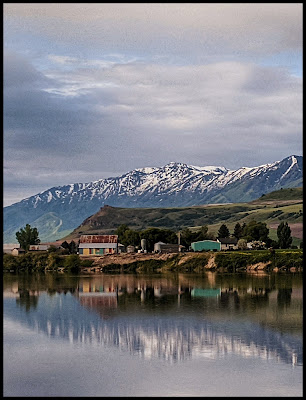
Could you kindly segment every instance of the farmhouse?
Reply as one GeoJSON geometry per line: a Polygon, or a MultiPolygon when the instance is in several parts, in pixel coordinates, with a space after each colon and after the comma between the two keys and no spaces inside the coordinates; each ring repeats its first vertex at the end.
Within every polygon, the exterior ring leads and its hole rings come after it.
{"type": "Polygon", "coordinates": [[[231,237],[227,238],[219,238],[218,240],[220,241],[221,245],[221,250],[231,250],[238,249],[237,242],[238,244],[238,239],[234,237],[231,237]]]}
{"type": "Polygon", "coordinates": [[[29,251],[47,251],[49,247],[49,245],[45,244],[40,244],[36,245],[30,245],[29,247],[29,251]]]}
{"type": "Polygon", "coordinates": [[[87,256],[90,255],[98,255],[113,254],[118,253],[118,235],[81,235],[80,239],[79,248],[79,254],[87,256]]]}

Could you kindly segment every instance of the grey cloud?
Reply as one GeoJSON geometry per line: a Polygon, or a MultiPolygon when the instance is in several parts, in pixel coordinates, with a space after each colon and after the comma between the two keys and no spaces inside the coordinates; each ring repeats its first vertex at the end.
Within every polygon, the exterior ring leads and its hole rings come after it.
{"type": "Polygon", "coordinates": [[[7,167],[5,187],[9,188],[14,182],[21,188],[33,187],[33,195],[42,189],[61,184],[88,181],[120,174],[138,167],[163,165],[171,161],[178,161],[196,165],[223,165],[229,168],[252,166],[274,161],[290,154],[299,154],[302,143],[302,79],[293,77],[285,70],[274,67],[260,67],[250,63],[228,62],[194,66],[156,65],[143,62],[119,63],[106,67],[95,64],[94,68],[78,68],[76,61],[72,69],[62,70],[52,69],[39,72],[24,58],[12,55],[5,61],[7,70],[13,70],[20,83],[15,85],[13,77],[6,74],[9,83],[4,90],[4,162],[7,167]],[[20,178],[16,177],[16,171],[24,171],[20,178]]]}
{"type": "Polygon", "coordinates": [[[30,59],[17,53],[5,48],[3,54],[4,54],[3,69],[3,78],[4,88],[6,91],[6,93],[16,90],[25,90],[30,88],[31,90],[42,87],[42,85],[46,85],[50,84],[49,78],[47,78],[32,65],[30,59]]]}
{"type": "Polygon", "coordinates": [[[93,48],[131,52],[145,51],[149,54],[163,55],[176,54],[190,57],[194,55],[201,60],[206,54],[212,55],[221,54],[229,56],[232,50],[237,54],[262,54],[302,48],[302,4],[296,3],[253,3],[247,4],[239,3],[167,4],[72,4],[19,4],[4,4],[4,12],[8,21],[6,30],[21,27],[30,35],[43,35],[60,44],[64,38],[73,45],[91,46],[93,48]]]}

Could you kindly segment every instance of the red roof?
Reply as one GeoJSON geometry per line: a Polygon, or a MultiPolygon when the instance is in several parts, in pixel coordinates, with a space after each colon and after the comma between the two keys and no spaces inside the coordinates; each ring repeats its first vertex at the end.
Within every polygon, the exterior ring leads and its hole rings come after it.
{"type": "Polygon", "coordinates": [[[81,235],[80,239],[80,243],[117,243],[118,241],[118,235],[81,235]]]}

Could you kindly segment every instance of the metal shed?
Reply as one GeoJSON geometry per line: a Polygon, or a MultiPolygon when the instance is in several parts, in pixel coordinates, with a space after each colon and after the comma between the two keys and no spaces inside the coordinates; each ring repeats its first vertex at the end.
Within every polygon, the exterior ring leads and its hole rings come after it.
{"type": "Polygon", "coordinates": [[[193,242],[191,243],[191,247],[195,252],[198,251],[220,251],[221,249],[221,244],[219,241],[205,240],[203,241],[193,242]]]}

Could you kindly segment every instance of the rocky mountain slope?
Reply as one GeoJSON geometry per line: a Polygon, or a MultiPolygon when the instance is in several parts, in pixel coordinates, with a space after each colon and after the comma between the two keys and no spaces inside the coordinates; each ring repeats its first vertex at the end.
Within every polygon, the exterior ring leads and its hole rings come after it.
{"type": "Polygon", "coordinates": [[[302,186],[303,178],[303,157],[293,155],[282,160],[252,168],[244,167],[234,170],[214,166],[200,167],[177,163],[170,163],[163,167],[159,167],[136,169],[118,177],[103,179],[94,182],[84,183],[78,183],[52,188],[4,208],[4,242],[15,242],[15,232],[28,223],[38,228],[41,240],[50,241],[63,237],[106,204],[115,207],[142,208],[153,207],[183,207],[213,203],[249,202],[266,193],[283,188],[302,186]]]}

